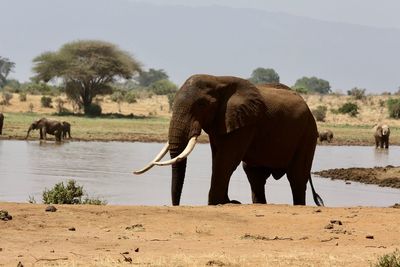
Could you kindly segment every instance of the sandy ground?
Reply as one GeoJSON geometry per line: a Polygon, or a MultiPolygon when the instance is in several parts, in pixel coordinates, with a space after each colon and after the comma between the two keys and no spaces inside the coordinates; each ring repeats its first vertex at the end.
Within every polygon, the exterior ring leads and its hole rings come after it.
{"type": "Polygon", "coordinates": [[[306,207],[283,205],[238,205],[182,207],[119,206],[57,205],[57,212],[45,212],[46,205],[7,203],[2,202],[0,209],[7,210],[12,217],[9,221],[0,221],[0,266],[16,266],[20,262],[25,266],[218,266],[368,266],[377,261],[378,256],[389,253],[400,247],[400,210],[396,208],[334,208],[306,207]]]}

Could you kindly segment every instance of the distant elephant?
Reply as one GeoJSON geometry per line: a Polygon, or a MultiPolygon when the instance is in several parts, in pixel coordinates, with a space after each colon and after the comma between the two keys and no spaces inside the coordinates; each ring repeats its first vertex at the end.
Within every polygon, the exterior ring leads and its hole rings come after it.
{"type": "Polygon", "coordinates": [[[388,125],[384,124],[379,124],[374,127],[374,136],[375,140],[376,148],[380,147],[381,148],[386,148],[386,150],[389,146],[389,143],[390,129],[388,125]]]}
{"type": "Polygon", "coordinates": [[[65,121],[63,121],[62,124],[63,128],[62,126],[62,136],[64,139],[67,138],[67,133],[68,135],[68,137],[71,138],[71,124],[65,121]]]}
{"type": "Polygon", "coordinates": [[[319,133],[319,141],[321,142],[326,141],[330,143],[332,141],[333,137],[333,132],[330,130],[324,130],[320,132],[319,133]]]}
{"type": "Polygon", "coordinates": [[[310,172],[318,135],[316,123],[305,101],[295,91],[272,88],[266,85],[257,87],[248,81],[240,78],[227,76],[195,75],[187,80],[176,94],[174,101],[172,117],[170,122],[168,142],[152,162],[142,169],[133,173],[141,174],[155,165],[172,165],[172,205],[179,205],[185,174],[187,157],[193,149],[202,130],[209,134],[212,156],[212,166],[211,185],[208,198],[208,204],[212,205],[228,203],[239,203],[228,198],[228,189],[230,178],[233,172],[241,162],[250,183],[253,203],[266,203],[265,190],[266,179],[271,175],[277,180],[286,174],[292,190],[293,201],[294,205],[306,205],[306,184],[310,182],[314,200],[317,205],[323,205],[323,201],[315,191],[312,182],[310,172]],[[162,158],[169,151],[172,159],[160,163],[162,158]]]}
{"type": "Polygon", "coordinates": [[[55,135],[55,137],[57,141],[61,141],[63,125],[58,121],[53,120],[49,120],[46,118],[42,118],[32,123],[29,128],[25,139],[27,139],[31,130],[40,130],[40,139],[42,139],[46,140],[46,134],[47,134],[55,135]]]}
{"type": "Polygon", "coordinates": [[[4,116],[1,112],[0,115],[0,135],[2,135],[3,124],[4,120],[4,116]]]}

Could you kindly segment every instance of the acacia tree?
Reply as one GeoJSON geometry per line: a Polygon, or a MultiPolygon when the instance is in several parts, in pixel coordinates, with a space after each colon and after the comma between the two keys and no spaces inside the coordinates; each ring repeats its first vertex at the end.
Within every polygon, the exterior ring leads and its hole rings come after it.
{"type": "Polygon", "coordinates": [[[4,86],[6,83],[7,78],[8,74],[12,71],[15,66],[15,63],[10,61],[8,58],[5,58],[0,56],[0,87],[4,86]]]}
{"type": "Polygon", "coordinates": [[[65,44],[56,52],[46,52],[33,59],[34,65],[33,69],[36,74],[34,78],[38,81],[42,81],[47,82],[54,79],[61,79],[66,89],[67,96],[74,101],[85,110],[90,106],[94,97],[99,94],[108,94],[112,93],[111,83],[119,78],[130,79],[136,73],[141,71],[140,63],[136,60],[128,53],[121,50],[113,44],[107,42],[92,40],[86,40],[82,41],[76,41],[65,44]]]}
{"type": "Polygon", "coordinates": [[[294,88],[298,90],[304,89],[305,90],[311,93],[328,94],[331,92],[331,88],[329,82],[323,79],[318,78],[313,76],[314,77],[303,77],[299,79],[295,82],[294,88]]]}
{"type": "Polygon", "coordinates": [[[280,79],[279,75],[278,74],[275,70],[270,68],[268,69],[259,67],[254,70],[253,71],[251,77],[252,78],[249,78],[250,81],[255,84],[270,83],[279,83],[280,79]]]}

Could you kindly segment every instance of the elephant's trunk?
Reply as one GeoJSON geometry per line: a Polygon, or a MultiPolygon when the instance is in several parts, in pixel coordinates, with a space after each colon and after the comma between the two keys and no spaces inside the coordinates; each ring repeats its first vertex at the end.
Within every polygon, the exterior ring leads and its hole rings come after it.
{"type": "MultiPolygon", "coordinates": [[[[201,127],[197,122],[193,122],[188,112],[182,112],[186,109],[174,109],[180,111],[174,112],[170,122],[169,133],[169,147],[170,155],[172,159],[180,155],[183,150],[185,150],[189,140],[191,137],[200,135],[201,131],[201,127]]],[[[171,187],[172,205],[179,205],[183,186],[185,177],[187,159],[185,158],[181,160],[172,164],[172,182],[171,187]]]]}
{"type": "Polygon", "coordinates": [[[33,128],[34,127],[30,126],[27,132],[27,134],[25,138],[26,140],[28,138],[30,133],[33,128]]]}

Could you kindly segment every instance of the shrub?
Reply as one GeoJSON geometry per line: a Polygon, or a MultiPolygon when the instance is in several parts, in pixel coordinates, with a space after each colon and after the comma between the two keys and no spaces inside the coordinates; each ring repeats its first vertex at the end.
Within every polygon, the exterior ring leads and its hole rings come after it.
{"type": "Polygon", "coordinates": [[[58,113],[62,113],[63,112],[67,110],[64,107],[65,102],[64,100],[60,98],[56,98],[55,100],[56,104],[56,109],[58,113]]]}
{"type": "Polygon", "coordinates": [[[314,116],[317,121],[324,122],[325,120],[327,109],[327,107],[326,106],[319,105],[316,109],[312,110],[312,112],[314,116]]]}
{"type": "Polygon", "coordinates": [[[308,90],[306,88],[300,87],[298,88],[294,88],[295,91],[300,94],[308,94],[308,90]]]}
{"type": "Polygon", "coordinates": [[[106,202],[98,199],[94,199],[86,198],[82,201],[82,197],[84,194],[83,186],[77,186],[76,181],[71,179],[72,180],[68,180],[65,187],[63,182],[57,183],[51,190],[45,189],[43,193],[43,203],[46,204],[84,204],[105,205],[106,202]]]}
{"type": "Polygon", "coordinates": [[[171,93],[175,93],[178,89],[176,85],[170,81],[163,79],[165,80],[160,80],[151,84],[149,88],[151,91],[157,95],[167,95],[171,93]]]}
{"type": "Polygon", "coordinates": [[[47,96],[42,96],[41,99],[41,103],[42,107],[52,108],[52,98],[47,96]]]}
{"type": "Polygon", "coordinates": [[[366,89],[363,89],[355,87],[353,88],[352,89],[347,91],[347,93],[349,96],[353,96],[355,99],[360,100],[365,98],[365,93],[366,89]]]}
{"type": "Polygon", "coordinates": [[[13,98],[13,94],[7,91],[3,91],[2,95],[2,99],[3,99],[1,102],[2,105],[10,105],[10,100],[13,98]]]}
{"type": "Polygon", "coordinates": [[[378,262],[373,266],[378,267],[400,267],[400,252],[397,248],[395,251],[389,254],[386,254],[378,258],[378,262]]]}
{"type": "Polygon", "coordinates": [[[20,94],[19,92],[19,98],[20,102],[26,102],[27,100],[27,94],[25,92],[21,92],[20,94]]]}
{"type": "Polygon", "coordinates": [[[349,102],[345,102],[340,108],[339,106],[338,112],[344,114],[348,114],[353,117],[354,117],[359,113],[358,110],[358,105],[355,103],[349,102]]]}
{"type": "Polygon", "coordinates": [[[102,109],[100,105],[95,103],[91,103],[89,106],[85,106],[84,109],[84,111],[85,115],[89,116],[94,117],[100,116],[102,112],[102,109]]]}
{"type": "Polygon", "coordinates": [[[29,111],[32,112],[33,112],[34,107],[33,103],[30,103],[29,106],[29,111]]]}
{"type": "Polygon", "coordinates": [[[171,112],[172,111],[173,103],[175,95],[175,93],[171,93],[167,95],[169,107],[169,111],[171,112]]]}
{"type": "Polygon", "coordinates": [[[137,101],[137,97],[135,92],[134,91],[130,91],[126,93],[125,97],[125,101],[128,103],[136,103],[137,101]]]}
{"type": "Polygon", "coordinates": [[[400,98],[396,99],[393,99],[391,98],[387,100],[387,104],[389,113],[389,116],[392,118],[399,119],[400,117],[400,98]]]}

